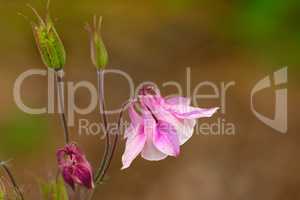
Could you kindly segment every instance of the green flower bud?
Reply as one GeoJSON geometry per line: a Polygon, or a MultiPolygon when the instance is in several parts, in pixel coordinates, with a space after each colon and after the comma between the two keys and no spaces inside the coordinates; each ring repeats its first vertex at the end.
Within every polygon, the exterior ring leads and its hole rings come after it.
{"type": "Polygon", "coordinates": [[[104,69],[106,66],[108,62],[108,54],[106,50],[105,46],[102,39],[100,31],[101,31],[102,18],[100,16],[98,20],[98,22],[96,17],[94,17],[93,24],[94,25],[87,25],[87,28],[90,33],[90,40],[91,58],[92,62],[97,69],[104,69]]]}
{"type": "Polygon", "coordinates": [[[38,24],[34,23],[32,23],[32,25],[33,31],[37,46],[44,64],[48,67],[57,70],[61,69],[65,65],[66,59],[66,55],[64,47],[62,42],[59,36],[49,15],[48,13],[47,16],[45,20],[42,19],[35,9],[31,7],[31,8],[36,15],[39,21],[38,24]]]}

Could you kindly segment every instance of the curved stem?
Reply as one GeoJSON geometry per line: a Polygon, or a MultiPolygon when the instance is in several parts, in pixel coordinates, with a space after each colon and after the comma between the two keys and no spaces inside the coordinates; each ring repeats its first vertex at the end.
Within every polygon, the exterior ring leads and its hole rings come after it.
{"type": "Polygon", "coordinates": [[[102,114],[102,116],[101,118],[104,125],[104,131],[106,140],[105,149],[104,153],[103,154],[100,166],[97,171],[95,175],[94,180],[95,181],[100,177],[103,172],[103,171],[105,168],[109,153],[110,145],[110,137],[108,127],[107,117],[105,111],[105,106],[104,87],[104,70],[100,69],[98,70],[97,71],[97,78],[98,86],[99,100],[99,104],[100,114],[102,114]]]}
{"type": "Polygon", "coordinates": [[[8,176],[17,194],[20,196],[21,200],[24,200],[24,197],[18,185],[15,180],[14,176],[13,175],[5,163],[6,162],[1,161],[0,164],[0,165],[4,170],[8,176]]]}
{"type": "Polygon", "coordinates": [[[55,71],[55,81],[57,89],[59,105],[59,111],[61,123],[63,127],[65,139],[65,143],[68,144],[69,142],[69,133],[66,118],[65,114],[64,101],[64,92],[63,77],[62,72],[63,74],[63,70],[58,70],[60,71],[55,71]]]}
{"type": "MultiPolygon", "coordinates": [[[[99,176],[99,178],[94,181],[97,183],[103,181],[104,177],[110,166],[114,153],[116,149],[118,138],[118,133],[117,133],[114,139],[112,149],[110,152],[107,162],[106,166],[103,170],[103,171],[99,176]]],[[[123,104],[122,109],[119,115],[118,122],[118,126],[119,134],[121,133],[120,128],[122,120],[123,115],[125,110],[126,110],[126,106],[130,103],[130,101],[123,104]]],[[[93,190],[92,190],[88,198],[88,200],[92,200],[94,196],[96,189],[96,188],[93,190]]]]}
{"type": "Polygon", "coordinates": [[[108,160],[106,165],[102,173],[96,181],[97,181],[96,183],[102,182],[109,168],[113,157],[116,149],[119,136],[119,135],[121,131],[120,129],[123,116],[125,109],[126,111],[126,107],[130,102],[131,101],[124,103],[122,107],[121,111],[119,115],[118,122],[118,129],[119,133],[116,133],[116,134],[113,141],[112,148],[112,149],[108,157],[108,160]]]}

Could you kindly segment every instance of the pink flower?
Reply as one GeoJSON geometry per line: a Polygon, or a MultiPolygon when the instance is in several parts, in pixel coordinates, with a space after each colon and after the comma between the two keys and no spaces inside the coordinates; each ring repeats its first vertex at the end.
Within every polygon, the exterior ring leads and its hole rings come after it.
{"type": "Polygon", "coordinates": [[[67,144],[64,148],[58,150],[57,153],[57,158],[59,167],[65,182],[70,185],[73,190],[75,189],[75,184],[83,185],[84,186],[89,189],[92,189],[94,186],[93,179],[92,170],[91,166],[87,160],[84,155],[77,146],[76,144],[72,143],[71,144],[67,144]]]}
{"type": "Polygon", "coordinates": [[[180,152],[180,146],[184,144],[187,140],[191,138],[196,122],[196,118],[211,117],[216,112],[218,108],[203,109],[190,106],[190,99],[181,97],[164,98],[160,96],[159,91],[150,86],[145,86],[139,91],[139,95],[137,101],[129,105],[129,116],[131,120],[131,124],[125,131],[126,144],[125,151],[122,157],[123,169],[128,168],[136,157],[140,154],[145,160],[156,161],[161,160],[169,156],[177,157],[180,152]]]}

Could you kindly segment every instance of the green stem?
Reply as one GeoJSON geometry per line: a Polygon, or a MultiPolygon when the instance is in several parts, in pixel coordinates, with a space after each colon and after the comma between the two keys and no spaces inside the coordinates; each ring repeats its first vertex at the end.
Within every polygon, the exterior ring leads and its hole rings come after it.
{"type": "Polygon", "coordinates": [[[98,88],[99,100],[99,104],[100,114],[102,114],[102,115],[101,119],[104,125],[104,131],[106,140],[105,149],[102,157],[100,166],[97,171],[95,175],[94,180],[96,182],[103,172],[103,171],[105,168],[107,161],[109,153],[110,147],[110,137],[108,127],[107,117],[105,111],[105,106],[104,87],[104,70],[100,69],[98,70],[97,71],[97,76],[98,88]]]}
{"type": "MultiPolygon", "coordinates": [[[[109,168],[113,157],[117,146],[118,136],[119,138],[118,134],[120,134],[121,130],[120,129],[123,116],[125,109],[126,111],[126,106],[131,102],[126,102],[128,103],[123,104],[121,111],[119,115],[118,122],[118,127],[119,133],[117,133],[113,141],[112,148],[108,157],[107,163],[105,167],[99,176],[99,178],[95,180],[96,184],[100,183],[104,179],[105,175],[107,172],[109,168]]],[[[93,191],[92,190],[88,198],[88,200],[92,200],[94,196],[96,189],[95,187],[93,191]]]]}
{"type": "Polygon", "coordinates": [[[55,71],[55,81],[57,89],[57,91],[59,102],[60,109],[59,111],[61,123],[64,131],[65,143],[68,144],[69,142],[69,134],[66,117],[65,115],[64,100],[64,94],[63,75],[59,73],[63,73],[63,71],[61,68],[59,71],[55,71]]]}
{"type": "Polygon", "coordinates": [[[96,181],[96,183],[98,183],[102,182],[109,168],[113,157],[116,149],[119,136],[119,135],[121,131],[120,129],[123,116],[125,109],[126,111],[126,106],[131,102],[127,102],[122,105],[122,108],[120,114],[119,112],[118,125],[118,129],[119,133],[116,134],[113,141],[112,148],[108,157],[107,163],[102,173],[96,181]]]}

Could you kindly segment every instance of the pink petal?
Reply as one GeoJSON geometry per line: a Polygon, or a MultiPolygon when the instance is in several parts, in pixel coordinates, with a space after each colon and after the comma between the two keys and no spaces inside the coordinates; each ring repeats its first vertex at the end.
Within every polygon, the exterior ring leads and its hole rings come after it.
{"type": "Polygon", "coordinates": [[[163,104],[164,100],[163,98],[159,96],[154,96],[149,95],[145,96],[141,96],[140,99],[143,106],[152,110],[155,108],[153,107],[161,106],[159,105],[163,104]]]}
{"type": "Polygon", "coordinates": [[[145,160],[153,161],[157,161],[165,159],[168,155],[163,153],[156,148],[153,143],[152,139],[150,140],[149,138],[149,140],[147,139],[146,143],[142,152],[141,155],[145,160]]]}
{"type": "Polygon", "coordinates": [[[83,164],[78,164],[75,169],[74,174],[79,184],[83,185],[84,186],[89,189],[95,188],[94,187],[92,172],[89,166],[90,165],[86,166],[83,164]]]}
{"type": "Polygon", "coordinates": [[[63,167],[65,164],[65,157],[66,153],[64,149],[62,148],[63,149],[58,149],[56,155],[59,167],[63,167]]]}
{"type": "Polygon", "coordinates": [[[156,112],[156,114],[160,120],[162,120],[167,122],[170,124],[175,128],[177,136],[179,140],[179,144],[182,145],[189,139],[192,137],[194,130],[194,128],[196,124],[196,120],[194,119],[182,119],[178,118],[174,115],[169,112],[164,110],[160,110],[160,112],[156,112]]]}
{"type": "Polygon", "coordinates": [[[206,109],[193,107],[189,106],[179,105],[175,105],[177,106],[172,106],[168,108],[169,111],[177,117],[183,119],[193,119],[206,117],[210,117],[220,108],[210,108],[206,109]]]}
{"type": "Polygon", "coordinates": [[[177,104],[184,105],[190,105],[191,102],[190,98],[183,97],[177,96],[176,97],[172,97],[165,99],[165,103],[172,105],[179,105],[177,104]]]}
{"type": "Polygon", "coordinates": [[[128,111],[131,122],[133,126],[136,126],[142,121],[142,117],[135,111],[134,104],[131,104],[128,109],[128,111]]]}
{"type": "Polygon", "coordinates": [[[172,125],[166,122],[161,121],[157,123],[157,127],[155,132],[154,133],[153,138],[153,142],[156,148],[162,152],[168,155],[173,156],[178,156],[180,152],[179,140],[175,129],[172,125]]]}
{"type": "Polygon", "coordinates": [[[129,127],[127,127],[124,133],[124,138],[133,137],[137,135],[138,134],[137,130],[139,129],[138,125],[137,127],[135,127],[131,124],[130,123],[129,127]]]}
{"type": "Polygon", "coordinates": [[[194,119],[183,119],[181,123],[182,123],[182,126],[176,126],[178,127],[177,131],[177,135],[179,140],[180,145],[182,145],[188,141],[192,136],[194,131],[194,128],[196,124],[196,120],[194,119]]]}
{"type": "Polygon", "coordinates": [[[125,169],[129,167],[132,162],[139,154],[142,150],[145,144],[146,140],[146,136],[143,131],[143,126],[140,126],[139,131],[139,132],[136,136],[132,137],[128,137],[126,143],[125,151],[122,157],[122,161],[123,165],[122,169],[125,169]]]}
{"type": "Polygon", "coordinates": [[[185,138],[189,138],[192,136],[193,132],[193,127],[189,126],[188,127],[186,123],[183,122],[186,120],[177,118],[174,114],[160,107],[156,107],[155,114],[155,115],[160,121],[164,121],[170,124],[175,128],[176,132],[177,135],[179,139],[179,143],[181,144],[185,143],[187,139],[185,138]]]}
{"type": "Polygon", "coordinates": [[[147,136],[146,142],[141,154],[142,157],[147,160],[152,161],[156,161],[161,160],[167,157],[167,155],[163,153],[156,148],[153,143],[153,135],[156,130],[156,124],[155,120],[151,117],[147,118],[145,118],[144,124],[146,124],[144,128],[145,133],[147,136]]]}
{"type": "Polygon", "coordinates": [[[62,169],[62,176],[65,182],[74,190],[75,190],[75,183],[72,177],[73,171],[74,170],[70,167],[66,167],[62,169]]]}
{"type": "Polygon", "coordinates": [[[142,117],[136,112],[133,104],[131,104],[128,109],[129,111],[129,116],[131,120],[131,122],[130,126],[126,128],[124,135],[124,138],[131,137],[132,135],[132,137],[138,134],[137,131],[138,133],[139,126],[142,122],[142,117]]]}

